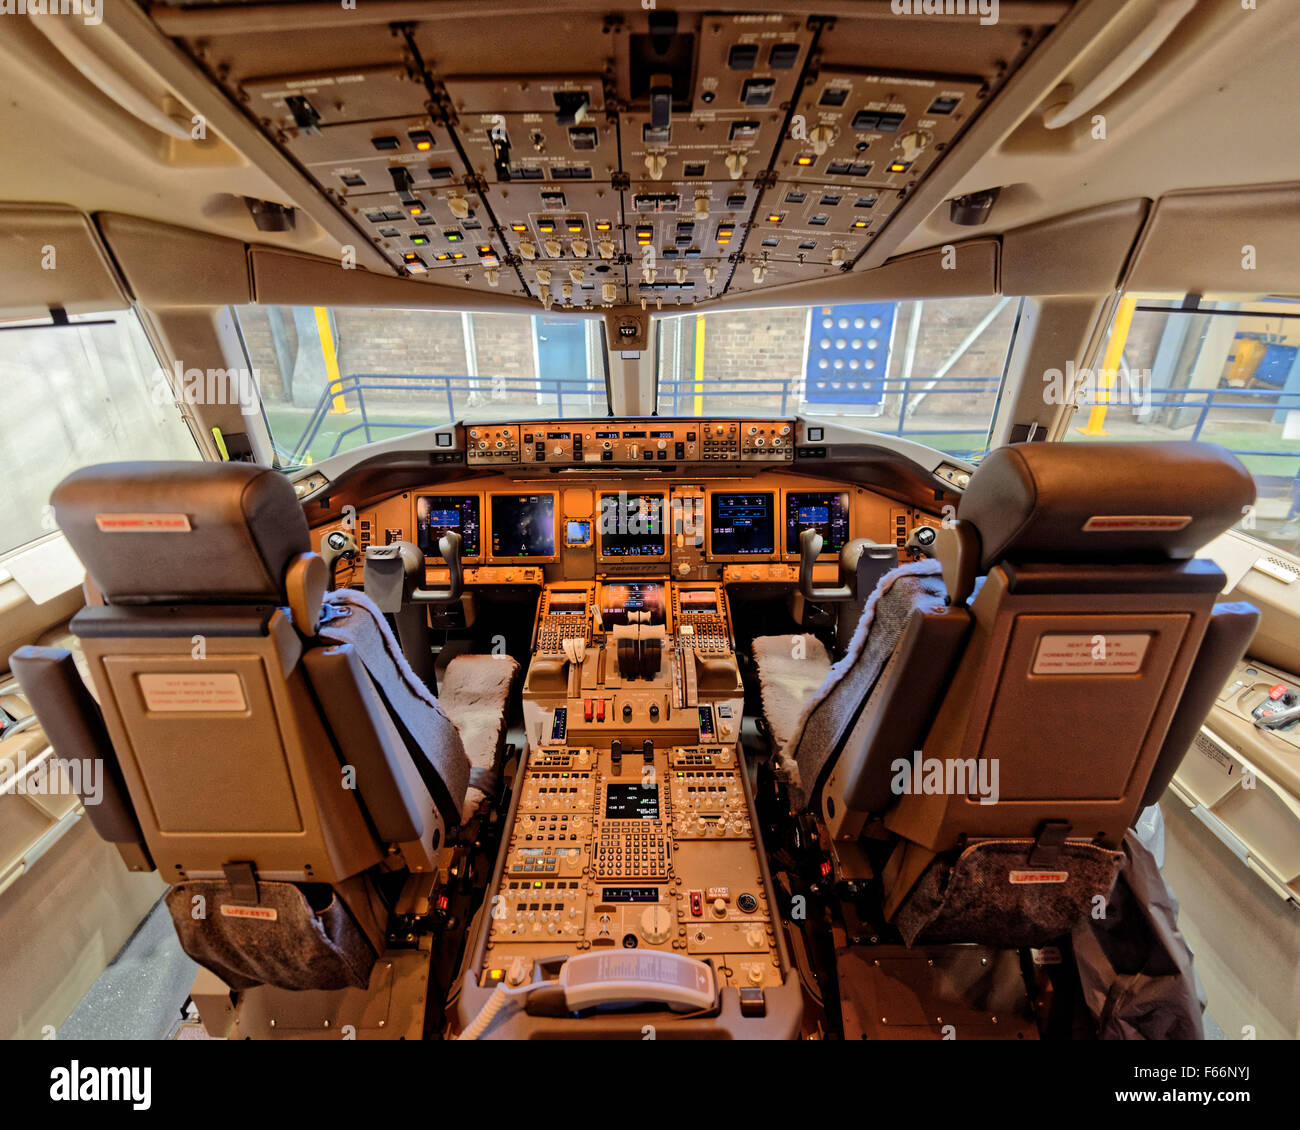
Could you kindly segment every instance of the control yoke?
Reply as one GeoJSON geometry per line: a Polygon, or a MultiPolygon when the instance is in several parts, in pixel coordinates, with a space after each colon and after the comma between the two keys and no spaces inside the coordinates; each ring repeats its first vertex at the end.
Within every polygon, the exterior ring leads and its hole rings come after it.
{"type": "Polygon", "coordinates": [[[439,551],[449,571],[448,584],[446,588],[415,589],[411,598],[420,603],[447,604],[459,601],[463,591],[463,572],[461,562],[462,536],[454,531],[447,531],[440,539],[438,545],[439,551]]]}
{"type": "Polygon", "coordinates": [[[431,689],[436,689],[428,615],[424,606],[454,604],[460,601],[463,590],[463,573],[460,557],[462,540],[458,533],[450,531],[440,539],[439,550],[450,572],[446,588],[421,588],[425,570],[425,556],[418,546],[406,541],[397,541],[384,546],[369,546],[365,552],[363,582],[364,591],[383,612],[393,616],[403,654],[415,672],[431,689]]]}
{"type": "Polygon", "coordinates": [[[799,591],[808,600],[820,603],[855,601],[865,601],[883,575],[897,564],[896,547],[874,543],[864,538],[853,539],[844,546],[839,559],[839,585],[819,587],[814,580],[813,571],[823,548],[824,540],[815,529],[805,528],[800,535],[799,591]]]}
{"type": "Polygon", "coordinates": [[[341,559],[355,560],[359,550],[357,540],[349,530],[337,529],[326,534],[321,538],[319,551],[327,569],[328,585],[331,590],[334,586],[334,573],[337,562],[341,559]]]}

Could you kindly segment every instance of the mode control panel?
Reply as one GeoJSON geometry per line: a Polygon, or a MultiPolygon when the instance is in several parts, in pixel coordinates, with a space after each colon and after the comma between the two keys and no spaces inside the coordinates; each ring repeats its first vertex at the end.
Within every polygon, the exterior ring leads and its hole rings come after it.
{"type": "Polygon", "coordinates": [[[485,425],[471,428],[467,437],[470,462],[479,464],[513,460],[493,452],[518,452],[518,463],[564,467],[590,465],[653,466],[722,461],[788,462],[793,461],[795,425],[791,420],[732,421],[651,419],[643,421],[541,421],[511,425],[506,429],[485,425]]]}

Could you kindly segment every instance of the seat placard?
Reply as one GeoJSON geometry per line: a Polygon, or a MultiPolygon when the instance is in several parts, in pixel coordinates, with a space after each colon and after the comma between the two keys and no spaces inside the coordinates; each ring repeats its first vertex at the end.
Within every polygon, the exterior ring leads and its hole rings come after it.
{"type": "Polygon", "coordinates": [[[136,676],[147,709],[154,712],[244,712],[248,709],[240,675],[232,673],[196,674],[163,673],[141,673],[136,676]]]}
{"type": "Polygon", "coordinates": [[[1032,674],[1070,674],[1117,675],[1138,673],[1151,640],[1151,633],[1111,633],[1077,634],[1054,633],[1045,635],[1040,639],[1032,669],[1032,674]]]}

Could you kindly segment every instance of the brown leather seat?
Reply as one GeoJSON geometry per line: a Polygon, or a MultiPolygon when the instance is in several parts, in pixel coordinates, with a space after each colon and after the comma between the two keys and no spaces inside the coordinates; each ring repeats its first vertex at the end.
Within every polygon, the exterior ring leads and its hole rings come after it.
{"type": "MultiPolygon", "coordinates": [[[[424,687],[415,684],[381,615],[371,627],[375,647],[337,632],[321,637],[325,566],[310,549],[307,523],[291,486],[279,472],[244,464],[132,463],[91,466],[69,476],[53,493],[56,517],[102,598],[73,619],[101,707],[85,692],[66,649],[20,649],[12,665],[60,757],[93,757],[107,768],[108,803],[90,817],[136,870],[157,868],[174,887],[169,901],[185,948],[234,987],[334,988],[364,984],[396,910],[391,874],[436,875],[442,853],[465,812],[471,768],[456,727],[424,687]],[[198,918],[189,912],[199,898],[211,911],[198,918]]],[[[495,690],[498,717],[503,714],[509,679],[495,690]]],[[[475,742],[501,741],[497,730],[475,742]]]]}
{"type": "Polygon", "coordinates": [[[1231,453],[1204,443],[1016,444],[990,453],[971,478],[954,522],[938,534],[934,561],[924,564],[891,618],[877,615],[841,678],[808,713],[790,755],[805,772],[806,793],[829,827],[843,874],[864,868],[860,836],[895,844],[882,875],[886,910],[908,941],[976,941],[1004,945],[1038,944],[1065,931],[1113,879],[1120,842],[1142,807],[1157,800],[1259,622],[1253,606],[1215,604],[1226,580],[1216,565],[1193,555],[1238,520],[1254,499],[1253,478],[1231,453]],[[856,679],[854,693],[836,692],[856,679]]]}

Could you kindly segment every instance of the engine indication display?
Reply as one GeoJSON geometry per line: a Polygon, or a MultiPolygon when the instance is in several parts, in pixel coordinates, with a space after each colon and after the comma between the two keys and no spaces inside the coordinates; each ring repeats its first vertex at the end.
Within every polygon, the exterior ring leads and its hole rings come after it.
{"type": "Polygon", "coordinates": [[[813,528],[823,539],[823,553],[838,553],[849,540],[849,522],[850,504],[848,492],[788,492],[786,496],[786,553],[798,554],[800,550],[799,539],[803,530],[813,528]]]}
{"type": "Polygon", "coordinates": [[[455,531],[462,539],[462,556],[472,558],[480,555],[480,510],[478,496],[416,496],[416,543],[428,559],[440,560],[439,540],[444,534],[455,531]]]}
{"type": "Polygon", "coordinates": [[[607,558],[633,558],[644,559],[663,558],[667,553],[666,531],[663,520],[664,498],[662,494],[610,494],[600,496],[600,555],[607,558]]]}

